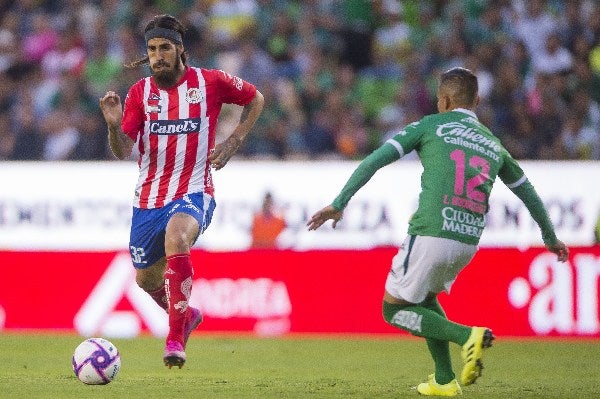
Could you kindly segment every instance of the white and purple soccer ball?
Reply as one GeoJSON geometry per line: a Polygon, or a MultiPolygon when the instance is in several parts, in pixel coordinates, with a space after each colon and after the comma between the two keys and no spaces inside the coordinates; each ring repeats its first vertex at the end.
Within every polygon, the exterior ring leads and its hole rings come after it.
{"type": "Polygon", "coordinates": [[[115,345],[103,338],[89,338],[84,341],[75,349],[72,360],[73,371],[80,381],[86,384],[93,385],[100,385],[107,384],[113,380],[119,372],[121,365],[121,361],[119,353],[115,345]]]}

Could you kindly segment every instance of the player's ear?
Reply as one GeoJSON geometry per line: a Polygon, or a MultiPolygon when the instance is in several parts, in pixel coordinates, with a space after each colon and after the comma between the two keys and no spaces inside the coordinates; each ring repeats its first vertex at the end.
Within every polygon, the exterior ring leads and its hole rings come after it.
{"type": "Polygon", "coordinates": [[[440,94],[438,105],[439,103],[439,112],[441,113],[446,112],[452,109],[452,105],[453,105],[451,96],[445,93],[440,94]]]}

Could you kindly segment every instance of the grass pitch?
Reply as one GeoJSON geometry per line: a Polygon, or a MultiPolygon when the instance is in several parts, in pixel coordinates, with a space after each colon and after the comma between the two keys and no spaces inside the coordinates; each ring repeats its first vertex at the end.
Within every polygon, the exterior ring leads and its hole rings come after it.
{"type": "MultiPolygon", "coordinates": [[[[199,334],[191,336],[187,349],[188,361],[183,369],[168,369],[162,365],[162,340],[146,336],[130,340],[111,339],[121,353],[122,368],[116,379],[106,386],[87,386],[78,381],[71,370],[71,352],[84,339],[78,336],[59,334],[0,334],[0,398],[125,398],[129,399],[200,398],[204,399],[221,398],[324,398],[419,398],[413,387],[425,380],[433,368],[424,340],[405,337],[359,336],[295,336],[280,338],[259,338],[230,335],[220,336],[199,334]]],[[[463,387],[463,398],[498,398],[600,398],[600,340],[513,340],[500,337],[484,355],[484,374],[475,385],[463,387]]],[[[455,372],[459,375],[461,366],[458,346],[452,345],[455,372]]]]}

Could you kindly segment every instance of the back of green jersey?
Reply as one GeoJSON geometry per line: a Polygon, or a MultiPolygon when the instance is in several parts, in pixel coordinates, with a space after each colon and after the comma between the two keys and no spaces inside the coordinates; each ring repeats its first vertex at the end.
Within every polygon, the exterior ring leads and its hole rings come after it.
{"type": "Polygon", "coordinates": [[[408,153],[413,149],[417,151],[424,169],[421,179],[421,192],[419,198],[419,205],[409,224],[409,234],[442,237],[470,244],[478,244],[485,224],[484,216],[488,209],[488,200],[495,179],[507,160],[518,169],[511,172],[511,179],[517,179],[522,172],[501,144],[498,138],[493,135],[488,128],[481,124],[473,112],[465,109],[452,111],[428,116],[408,126],[388,141],[398,148],[401,153],[408,153]]]}

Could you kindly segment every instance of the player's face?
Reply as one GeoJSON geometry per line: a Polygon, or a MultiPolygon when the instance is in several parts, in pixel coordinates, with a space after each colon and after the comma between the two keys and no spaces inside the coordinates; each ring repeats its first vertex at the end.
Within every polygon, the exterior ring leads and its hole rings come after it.
{"type": "Polygon", "coordinates": [[[147,51],[151,72],[157,82],[160,86],[169,87],[176,84],[181,70],[183,70],[180,56],[182,48],[169,40],[161,38],[155,38],[149,40],[147,44],[147,51]]]}

